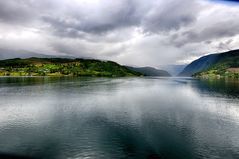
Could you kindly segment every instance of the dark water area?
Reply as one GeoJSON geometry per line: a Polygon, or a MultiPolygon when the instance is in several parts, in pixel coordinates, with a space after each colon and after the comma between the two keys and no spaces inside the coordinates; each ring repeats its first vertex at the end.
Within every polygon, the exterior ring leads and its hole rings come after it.
{"type": "Polygon", "coordinates": [[[239,82],[231,80],[200,81],[192,78],[72,78],[29,77],[13,78],[5,77],[0,79],[0,158],[24,158],[22,157],[41,159],[119,159],[205,159],[239,159],[239,82]]]}

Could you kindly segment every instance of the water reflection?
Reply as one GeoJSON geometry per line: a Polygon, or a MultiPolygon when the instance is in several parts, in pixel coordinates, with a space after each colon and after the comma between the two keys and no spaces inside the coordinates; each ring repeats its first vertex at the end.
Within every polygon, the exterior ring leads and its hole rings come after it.
{"type": "Polygon", "coordinates": [[[233,79],[222,79],[214,80],[210,79],[212,80],[200,80],[199,84],[198,82],[200,90],[205,90],[207,92],[215,93],[219,93],[226,96],[231,97],[239,97],[239,80],[233,79]]]}
{"type": "MultiPolygon", "coordinates": [[[[216,90],[221,90],[220,84],[212,84],[208,86],[204,81],[199,81],[194,79],[140,78],[121,78],[117,79],[105,78],[22,78],[18,79],[14,78],[0,78],[0,153],[20,155],[38,158],[54,158],[58,159],[69,158],[162,158],[166,159],[175,158],[179,159],[192,158],[239,158],[239,109],[238,105],[239,101],[235,93],[238,90],[221,92],[216,90]]],[[[229,86],[229,89],[238,88],[229,86]]],[[[225,85],[221,85],[225,89],[225,85]]]]}

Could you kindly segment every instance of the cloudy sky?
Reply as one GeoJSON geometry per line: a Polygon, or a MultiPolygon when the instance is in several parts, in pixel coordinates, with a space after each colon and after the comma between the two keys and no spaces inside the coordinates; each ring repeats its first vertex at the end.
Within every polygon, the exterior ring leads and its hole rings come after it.
{"type": "Polygon", "coordinates": [[[187,63],[198,57],[209,53],[225,51],[239,48],[239,6],[236,1],[210,0],[119,0],[115,1],[111,0],[5,0],[0,0],[0,49],[24,50],[53,55],[57,54],[81,57],[88,57],[111,60],[124,64],[139,66],[156,66],[167,64],[178,64],[187,63]]]}

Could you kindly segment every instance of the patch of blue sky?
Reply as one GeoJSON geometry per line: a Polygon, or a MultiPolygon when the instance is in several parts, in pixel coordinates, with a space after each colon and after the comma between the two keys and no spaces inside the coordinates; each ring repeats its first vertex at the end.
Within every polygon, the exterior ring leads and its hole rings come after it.
{"type": "Polygon", "coordinates": [[[208,1],[216,2],[228,5],[233,5],[231,6],[235,5],[239,5],[239,0],[210,0],[208,1]]]}

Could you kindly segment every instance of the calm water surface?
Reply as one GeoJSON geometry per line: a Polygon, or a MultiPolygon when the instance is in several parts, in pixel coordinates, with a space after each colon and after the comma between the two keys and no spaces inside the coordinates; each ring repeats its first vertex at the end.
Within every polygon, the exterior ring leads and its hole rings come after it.
{"type": "Polygon", "coordinates": [[[239,81],[200,81],[188,78],[121,78],[117,79],[105,78],[37,78],[0,78],[0,159],[2,154],[41,159],[95,159],[122,159],[126,158],[149,159],[215,159],[239,159],[239,81]]]}

